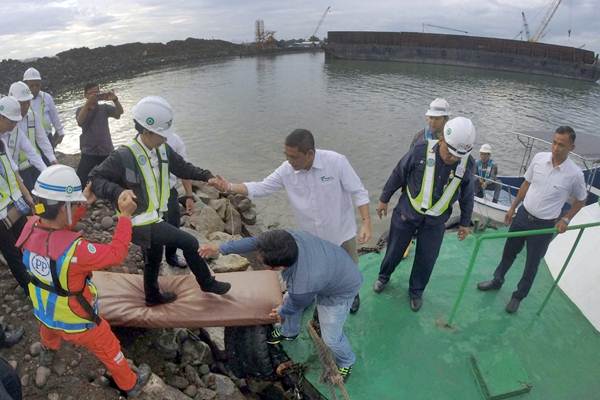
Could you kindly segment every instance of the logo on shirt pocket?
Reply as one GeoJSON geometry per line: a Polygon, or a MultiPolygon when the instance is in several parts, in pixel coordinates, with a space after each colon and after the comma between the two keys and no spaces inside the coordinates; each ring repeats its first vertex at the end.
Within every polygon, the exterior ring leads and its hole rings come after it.
{"type": "Polygon", "coordinates": [[[332,181],[335,179],[333,176],[321,176],[320,179],[322,183],[324,183],[332,181]]]}

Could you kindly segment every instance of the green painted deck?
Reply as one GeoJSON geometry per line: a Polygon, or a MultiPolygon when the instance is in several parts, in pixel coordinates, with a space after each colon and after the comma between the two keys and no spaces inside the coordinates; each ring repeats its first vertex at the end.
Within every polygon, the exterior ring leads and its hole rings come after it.
{"type": "MultiPolygon", "coordinates": [[[[535,315],[552,283],[552,278],[545,264],[541,265],[534,287],[515,315],[506,314],[504,308],[522,273],[525,251],[519,256],[500,291],[483,293],[476,290],[476,283],[490,277],[501,255],[504,240],[494,240],[483,243],[473,276],[455,321],[456,331],[440,328],[436,322],[447,319],[456,296],[475,240],[458,241],[455,235],[448,233],[446,237],[429,285],[425,293],[423,308],[416,314],[409,309],[407,290],[413,253],[399,265],[386,290],[376,295],[371,288],[376,277],[383,254],[369,254],[361,257],[360,267],[365,279],[361,292],[361,310],[355,315],[350,315],[345,329],[357,355],[357,361],[346,387],[352,400],[379,399],[433,399],[480,400],[485,398],[473,372],[471,357],[514,354],[532,386],[531,392],[511,398],[520,399],[566,400],[575,399],[600,399],[600,335],[563,293],[557,289],[540,318],[535,315]]],[[[330,391],[318,382],[321,367],[312,343],[305,329],[297,341],[285,343],[285,349],[294,361],[308,364],[307,378],[327,399],[330,391]]],[[[501,386],[504,377],[501,372],[492,375],[492,385],[501,386]]]]}

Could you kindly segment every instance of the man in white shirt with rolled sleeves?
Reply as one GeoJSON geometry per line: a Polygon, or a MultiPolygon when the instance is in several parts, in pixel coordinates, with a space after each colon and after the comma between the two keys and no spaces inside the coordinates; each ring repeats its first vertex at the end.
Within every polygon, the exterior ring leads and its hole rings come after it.
{"type": "MultiPolygon", "coordinates": [[[[516,197],[506,215],[505,222],[510,225],[509,231],[519,231],[549,228],[555,226],[559,234],[565,232],[570,221],[585,204],[587,193],[583,172],[568,156],[575,147],[576,134],[570,126],[561,126],[555,130],[551,152],[537,153],[532,160],[524,176],[525,180],[521,186],[516,197]],[[571,208],[561,217],[562,207],[570,198],[574,198],[571,208]],[[514,212],[521,202],[523,203],[513,221],[514,212]]],[[[493,280],[478,283],[478,289],[483,291],[498,290],[503,285],[505,275],[526,243],[528,248],[524,272],[516,290],[506,307],[507,313],[513,313],[517,311],[522,300],[528,295],[537,272],[540,261],[545,254],[553,234],[508,238],[505,243],[502,259],[495,271],[493,280]]]]}
{"type": "MultiPolygon", "coordinates": [[[[261,182],[248,182],[240,184],[233,184],[220,177],[216,177],[215,186],[222,191],[228,191],[253,197],[264,197],[284,188],[294,211],[298,228],[344,248],[358,265],[357,241],[362,244],[371,239],[372,231],[369,210],[369,196],[360,179],[344,155],[328,150],[315,149],[314,138],[311,132],[305,129],[296,129],[286,137],[284,150],[287,160],[261,182]],[[354,210],[354,205],[358,208],[362,221],[358,234],[354,210]]],[[[352,314],[359,310],[359,298],[357,294],[351,309],[352,314]]]]}

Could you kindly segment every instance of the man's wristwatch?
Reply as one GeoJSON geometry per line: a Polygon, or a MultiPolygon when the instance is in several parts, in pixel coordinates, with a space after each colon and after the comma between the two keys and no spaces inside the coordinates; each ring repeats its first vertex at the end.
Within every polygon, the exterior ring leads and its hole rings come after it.
{"type": "Polygon", "coordinates": [[[562,217],[561,220],[562,221],[566,223],[568,225],[570,222],[570,218],[566,217],[562,217]]]}

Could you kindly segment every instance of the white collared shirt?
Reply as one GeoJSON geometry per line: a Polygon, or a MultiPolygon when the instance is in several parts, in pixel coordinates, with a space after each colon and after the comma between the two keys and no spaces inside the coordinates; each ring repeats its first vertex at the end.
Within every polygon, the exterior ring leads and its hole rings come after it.
{"type": "Polygon", "coordinates": [[[555,167],[552,163],[552,152],[542,152],[535,155],[530,164],[524,176],[527,181],[531,183],[524,199],[523,204],[527,211],[535,217],[541,219],[549,220],[558,218],[564,204],[570,197],[574,197],[580,201],[585,201],[587,197],[587,191],[582,170],[571,160],[568,158],[561,164],[555,167]]]}
{"type": "Polygon", "coordinates": [[[271,174],[261,182],[252,182],[244,183],[248,190],[248,194],[250,198],[266,196],[281,189],[285,189],[295,214],[298,227],[318,237],[339,245],[355,236],[357,229],[353,202],[358,207],[369,203],[369,196],[360,179],[344,155],[331,151],[317,149],[311,170],[295,171],[291,165],[286,161],[271,174]]]}
{"type": "Polygon", "coordinates": [[[28,129],[29,119],[33,117],[34,121],[30,121],[35,125],[35,134],[37,145],[39,149],[50,162],[56,161],[54,151],[46,133],[42,126],[41,122],[39,118],[35,117],[35,113],[28,113],[22,120],[18,122],[16,128],[26,137],[28,137],[28,129]]]}
{"type": "MultiPolygon", "coordinates": [[[[168,138],[167,143],[169,147],[187,161],[187,157],[186,148],[184,143],[180,136],[173,132],[168,138]]],[[[171,173],[170,176],[170,188],[174,188],[176,184],[178,179],[175,175],[171,173]]]]}
{"type": "MultiPolygon", "coordinates": [[[[53,99],[51,95],[41,90],[36,97],[32,99],[30,105],[37,118],[42,118],[53,126],[59,136],[64,136],[64,129],[60,119],[53,99]],[[42,102],[44,106],[44,112],[42,115],[42,102]]],[[[51,133],[51,126],[49,131],[47,134],[51,133]]],[[[45,128],[42,120],[42,127],[45,128]]]]}
{"type": "Polygon", "coordinates": [[[16,127],[11,131],[0,135],[0,138],[4,143],[6,151],[16,172],[18,170],[19,156],[20,152],[23,151],[30,163],[32,165],[41,172],[47,168],[40,155],[36,152],[28,138],[16,127]],[[9,146],[12,142],[14,146],[9,146]],[[11,141],[11,136],[14,139],[11,141]]]}

